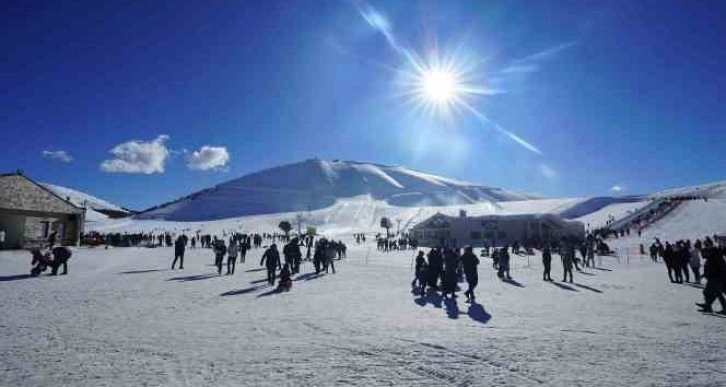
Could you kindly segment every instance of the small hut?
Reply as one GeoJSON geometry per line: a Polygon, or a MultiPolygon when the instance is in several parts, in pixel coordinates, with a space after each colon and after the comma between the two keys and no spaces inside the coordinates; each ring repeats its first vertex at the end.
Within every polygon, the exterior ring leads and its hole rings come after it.
{"type": "Polygon", "coordinates": [[[62,198],[18,171],[14,173],[0,175],[0,231],[5,231],[5,240],[0,248],[11,249],[40,247],[44,245],[51,233],[56,232],[56,243],[63,245],[73,245],[77,244],[83,231],[85,215],[85,209],[74,205],[68,200],[62,198]]]}

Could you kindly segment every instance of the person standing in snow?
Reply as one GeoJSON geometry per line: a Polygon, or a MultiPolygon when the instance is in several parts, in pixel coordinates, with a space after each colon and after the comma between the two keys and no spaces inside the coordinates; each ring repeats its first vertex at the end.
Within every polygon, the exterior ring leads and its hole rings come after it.
{"type": "Polygon", "coordinates": [[[502,280],[511,280],[510,269],[510,256],[508,250],[508,246],[506,245],[499,249],[498,258],[498,271],[497,276],[502,280]]]}
{"type": "Polygon", "coordinates": [[[262,258],[260,262],[260,266],[264,265],[267,269],[267,277],[269,285],[274,285],[276,273],[276,269],[281,268],[280,256],[276,244],[273,243],[263,254],[262,258]]]}
{"type": "Polygon", "coordinates": [[[467,302],[474,302],[475,298],[474,290],[478,284],[478,266],[480,262],[477,256],[473,252],[472,247],[468,246],[465,250],[460,259],[461,263],[463,267],[467,283],[468,283],[468,290],[464,293],[467,298],[467,302]]]}
{"type": "Polygon", "coordinates": [[[52,249],[54,246],[56,242],[57,236],[57,232],[55,231],[53,231],[49,236],[47,240],[48,244],[48,248],[52,249]]]}
{"type": "Polygon", "coordinates": [[[180,236],[175,240],[174,247],[174,258],[171,269],[174,270],[177,260],[179,260],[180,264],[180,269],[184,270],[183,269],[183,265],[185,250],[185,239],[180,236]]]}
{"type": "Polygon", "coordinates": [[[677,283],[682,282],[680,279],[680,271],[674,268],[675,252],[669,242],[666,242],[665,248],[662,253],[662,257],[667,269],[669,279],[673,283],[677,283]]]}
{"type": "Polygon", "coordinates": [[[238,252],[238,248],[235,241],[231,240],[229,244],[228,251],[227,270],[226,275],[234,275],[237,257],[238,252]]]}
{"type": "Polygon", "coordinates": [[[218,270],[218,275],[221,275],[222,271],[222,265],[224,257],[226,253],[226,247],[222,240],[215,240],[213,248],[213,252],[215,256],[215,264],[218,270]]]}
{"type": "Polygon", "coordinates": [[[561,258],[563,265],[563,278],[562,282],[567,282],[568,273],[570,278],[569,282],[572,283],[573,281],[573,272],[572,272],[574,260],[574,248],[570,243],[566,242],[562,244],[561,258]]]}
{"type": "Polygon", "coordinates": [[[722,310],[718,313],[726,315],[726,300],[724,297],[724,286],[726,279],[726,261],[724,261],[724,250],[714,246],[708,238],[702,251],[702,255],[705,260],[704,269],[704,276],[706,279],[706,285],[703,291],[704,299],[705,303],[697,303],[696,305],[702,308],[698,311],[708,313],[712,312],[712,304],[717,298],[721,304],[722,310]]]}
{"type": "Polygon", "coordinates": [[[450,248],[446,248],[444,251],[444,260],[445,264],[444,273],[443,289],[442,293],[444,298],[447,298],[447,294],[450,294],[452,299],[456,297],[457,277],[457,268],[459,263],[457,254],[450,248]]]}
{"type": "Polygon", "coordinates": [[[414,279],[411,284],[412,287],[416,287],[418,283],[422,293],[426,286],[428,266],[423,251],[419,251],[419,252],[415,260],[415,275],[414,279]]]}
{"type": "Polygon", "coordinates": [[[439,279],[442,275],[443,271],[443,259],[439,249],[431,249],[428,254],[428,285],[430,289],[434,291],[438,289],[438,285],[439,279]]]}
{"type": "Polygon", "coordinates": [[[551,263],[552,259],[550,246],[548,245],[543,248],[542,255],[542,259],[544,268],[543,277],[543,281],[552,281],[550,274],[551,270],[551,263]]]}
{"type": "Polygon", "coordinates": [[[694,246],[692,246],[689,252],[690,253],[689,264],[694,275],[694,282],[700,285],[701,279],[700,275],[701,259],[701,253],[699,249],[694,246]]]}

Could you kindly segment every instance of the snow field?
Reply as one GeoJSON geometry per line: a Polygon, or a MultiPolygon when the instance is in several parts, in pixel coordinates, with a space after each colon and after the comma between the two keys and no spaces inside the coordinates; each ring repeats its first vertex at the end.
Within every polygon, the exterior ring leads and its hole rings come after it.
{"type": "MultiPolygon", "coordinates": [[[[0,386],[58,385],[89,386],[123,385],[220,386],[234,385],[317,386],[348,385],[360,386],[411,385],[479,386],[578,385],[623,386],[725,385],[726,338],[722,333],[724,319],[695,312],[694,301],[701,301],[700,288],[667,283],[665,268],[638,257],[627,264],[603,257],[604,270],[586,270],[587,274],[575,273],[575,284],[542,283],[540,257],[513,257],[512,274],[518,285],[499,281],[491,270],[489,259],[482,259],[477,305],[465,305],[462,291],[457,302],[443,302],[436,296],[420,297],[410,293],[412,251],[380,253],[370,241],[362,247],[349,242],[349,258],[335,263],[338,273],[314,277],[311,263],[305,263],[290,293],[272,294],[258,265],[262,250],[251,250],[235,276],[217,276],[208,249],[188,250],[184,270],[171,271],[172,248],[75,249],[68,276],[29,278],[15,276],[28,272],[30,258],[27,252],[0,252],[0,291],[4,313],[0,314],[0,386]]],[[[561,280],[561,266],[556,255],[553,261],[552,279],[561,280]]]]}

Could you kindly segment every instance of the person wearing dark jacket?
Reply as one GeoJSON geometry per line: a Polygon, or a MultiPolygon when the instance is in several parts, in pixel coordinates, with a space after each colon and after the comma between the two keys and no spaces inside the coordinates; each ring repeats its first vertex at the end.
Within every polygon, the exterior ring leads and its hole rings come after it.
{"type": "Polygon", "coordinates": [[[418,285],[423,290],[425,286],[427,280],[426,276],[427,266],[426,260],[423,251],[419,251],[415,259],[415,267],[414,272],[415,276],[411,284],[412,287],[416,287],[418,285]]]}
{"type": "Polygon", "coordinates": [[[674,264],[675,257],[675,253],[670,243],[667,242],[662,254],[662,257],[667,269],[669,278],[672,283],[679,283],[681,275],[679,270],[675,269],[674,264]]]}
{"type": "Polygon", "coordinates": [[[72,252],[66,247],[60,246],[52,249],[51,251],[53,255],[52,270],[52,275],[57,275],[58,268],[62,265],[63,269],[62,275],[66,275],[68,271],[68,261],[72,255],[72,252]]]}
{"type": "Polygon", "coordinates": [[[466,295],[469,302],[473,302],[475,298],[474,290],[478,284],[478,266],[480,262],[477,256],[473,252],[471,247],[467,247],[461,257],[460,260],[463,267],[467,283],[468,283],[468,290],[464,294],[466,295]]]}
{"type": "Polygon", "coordinates": [[[185,249],[185,239],[180,236],[175,240],[174,246],[175,254],[171,269],[174,270],[177,260],[179,260],[180,264],[180,269],[183,269],[183,265],[185,249]]]}
{"type": "Polygon", "coordinates": [[[724,297],[724,284],[726,280],[726,261],[724,261],[724,252],[723,250],[713,246],[709,243],[705,243],[702,251],[702,255],[705,260],[704,269],[704,276],[707,282],[703,291],[705,303],[696,303],[701,308],[699,311],[708,313],[712,312],[712,304],[717,298],[721,304],[722,310],[718,313],[726,315],[726,300],[724,297]]]}
{"type": "Polygon", "coordinates": [[[281,268],[280,256],[276,244],[273,243],[264,253],[260,262],[260,266],[265,265],[267,269],[267,277],[269,285],[274,285],[276,273],[276,269],[281,268]]]}
{"type": "Polygon", "coordinates": [[[437,290],[439,278],[442,276],[443,270],[443,259],[441,255],[440,250],[436,249],[431,249],[428,254],[428,261],[429,265],[428,276],[428,282],[429,288],[433,290],[437,290]]]}
{"type": "Polygon", "coordinates": [[[278,285],[277,291],[288,291],[291,289],[292,285],[291,270],[289,264],[286,263],[283,267],[280,273],[280,279],[278,285]]]}
{"type": "Polygon", "coordinates": [[[443,290],[442,292],[445,299],[449,293],[452,299],[456,297],[455,293],[457,285],[457,269],[459,262],[457,254],[450,248],[446,248],[444,251],[444,258],[445,264],[444,273],[443,290]]]}
{"type": "Polygon", "coordinates": [[[510,269],[510,256],[508,252],[508,246],[505,246],[499,249],[498,258],[498,271],[497,276],[502,280],[511,280],[510,269]]]}
{"type": "Polygon", "coordinates": [[[213,252],[215,255],[215,264],[218,269],[218,274],[221,275],[222,270],[222,266],[223,260],[227,250],[226,246],[222,240],[216,240],[214,243],[213,252]]]}
{"type": "Polygon", "coordinates": [[[575,255],[574,248],[571,244],[566,243],[561,246],[561,253],[560,253],[563,265],[563,278],[562,282],[567,282],[568,273],[569,275],[569,282],[572,283],[573,281],[573,274],[572,270],[575,259],[575,255]]]}
{"type": "Polygon", "coordinates": [[[542,252],[542,258],[544,269],[543,277],[543,281],[553,281],[551,278],[550,274],[551,270],[551,263],[552,259],[551,250],[549,246],[545,246],[542,252]]]}

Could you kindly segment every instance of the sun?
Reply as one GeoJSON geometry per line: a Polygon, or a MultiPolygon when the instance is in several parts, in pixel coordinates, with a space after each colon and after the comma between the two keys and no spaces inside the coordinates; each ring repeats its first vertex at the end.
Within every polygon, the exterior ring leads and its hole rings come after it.
{"type": "Polygon", "coordinates": [[[457,96],[459,83],[456,77],[452,72],[441,70],[431,70],[422,74],[421,80],[423,93],[426,98],[435,103],[442,103],[446,104],[451,102],[457,96]]]}

